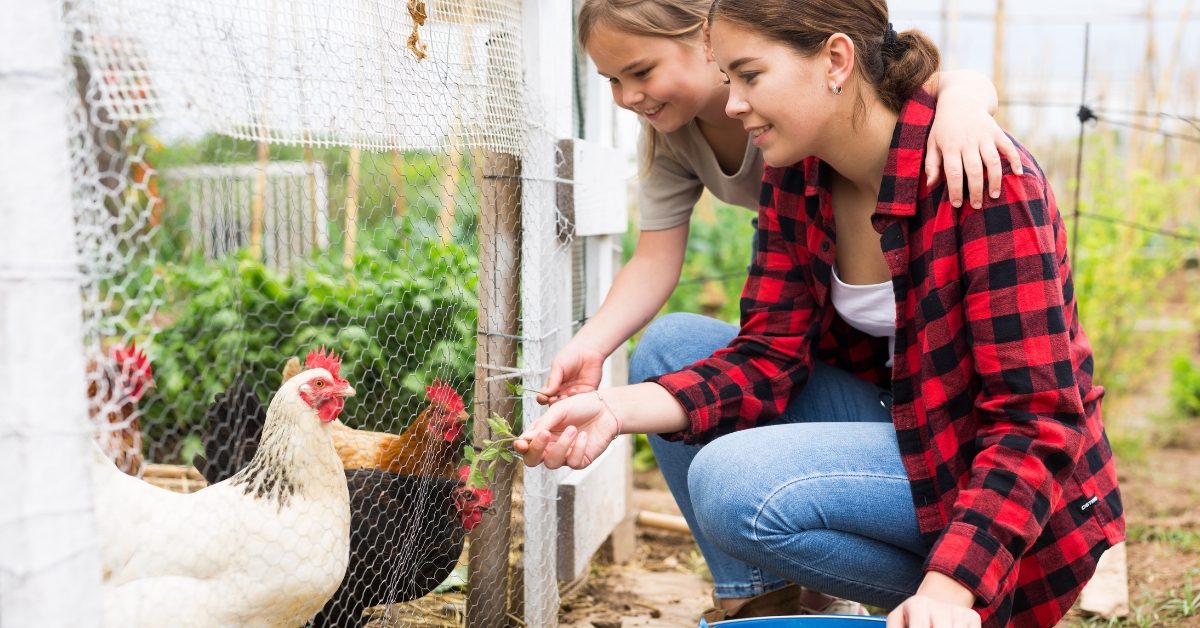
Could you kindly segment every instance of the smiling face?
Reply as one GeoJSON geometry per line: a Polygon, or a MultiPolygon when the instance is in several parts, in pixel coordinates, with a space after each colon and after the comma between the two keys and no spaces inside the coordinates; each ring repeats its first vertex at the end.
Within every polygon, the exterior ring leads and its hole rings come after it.
{"type": "Polygon", "coordinates": [[[838,97],[829,88],[837,79],[831,75],[830,57],[823,51],[811,56],[803,56],[787,45],[764,37],[737,24],[717,19],[710,28],[710,40],[716,62],[729,78],[729,96],[726,108],[727,115],[741,121],[755,145],[761,148],[766,163],[775,167],[792,165],[811,155],[819,154],[832,135],[831,130],[842,125],[832,124],[840,114],[838,97]]]}
{"type": "Polygon", "coordinates": [[[702,39],[699,35],[686,39],[633,35],[605,25],[599,25],[588,39],[587,51],[600,74],[610,81],[614,103],[636,113],[660,132],[671,132],[677,130],[707,110],[713,109],[724,96],[719,73],[707,57],[702,39]]]}

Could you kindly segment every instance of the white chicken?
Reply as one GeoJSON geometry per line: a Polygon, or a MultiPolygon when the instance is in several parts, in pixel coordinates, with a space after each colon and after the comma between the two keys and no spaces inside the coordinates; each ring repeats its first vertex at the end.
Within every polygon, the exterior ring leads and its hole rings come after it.
{"type": "Polygon", "coordinates": [[[339,358],[323,351],[308,354],[308,369],[285,382],[271,400],[259,448],[248,466],[228,479],[191,494],[180,494],[161,489],[120,472],[98,448],[94,448],[93,483],[96,522],[104,579],[105,627],[296,627],[310,620],[338,589],[348,564],[350,512],[346,476],[329,434],[330,422],[336,419],[354,388],[338,375],[339,358]]]}

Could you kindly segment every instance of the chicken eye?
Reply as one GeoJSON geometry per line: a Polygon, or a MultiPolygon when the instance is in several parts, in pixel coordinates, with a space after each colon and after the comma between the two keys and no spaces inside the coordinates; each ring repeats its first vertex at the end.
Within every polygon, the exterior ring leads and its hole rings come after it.
{"type": "Polygon", "coordinates": [[[317,388],[323,388],[325,385],[325,381],[323,380],[317,380],[313,385],[317,388]]]}

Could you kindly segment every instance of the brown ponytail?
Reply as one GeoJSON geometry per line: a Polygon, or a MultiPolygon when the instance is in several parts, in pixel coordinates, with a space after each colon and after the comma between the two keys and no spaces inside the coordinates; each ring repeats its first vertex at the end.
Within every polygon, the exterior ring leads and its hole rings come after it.
{"type": "MultiPolygon", "coordinates": [[[[895,35],[890,30],[887,0],[713,0],[708,17],[710,23],[717,19],[726,20],[771,39],[788,45],[803,55],[814,55],[833,34],[843,33],[853,41],[856,52],[856,70],[864,80],[874,87],[881,101],[893,111],[898,111],[938,68],[940,59],[936,46],[918,30],[911,30],[895,35]]],[[[865,103],[860,100],[859,109],[865,112],[865,103]]]]}

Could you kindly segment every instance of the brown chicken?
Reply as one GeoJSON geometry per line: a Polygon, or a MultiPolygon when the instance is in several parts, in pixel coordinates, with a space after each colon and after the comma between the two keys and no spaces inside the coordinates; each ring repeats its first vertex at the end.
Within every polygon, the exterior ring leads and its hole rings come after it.
{"type": "MultiPolygon", "coordinates": [[[[346,469],[378,469],[404,475],[434,476],[452,480],[459,480],[458,469],[461,453],[455,444],[468,418],[462,398],[448,385],[436,380],[425,391],[431,404],[399,435],[350,428],[335,420],[331,426],[334,445],[346,469]]],[[[284,382],[299,371],[299,360],[292,357],[282,371],[284,382]]]]}
{"type": "Polygon", "coordinates": [[[92,420],[95,441],[120,470],[127,474],[140,477],[144,468],[143,439],[139,424],[138,402],[154,384],[151,366],[144,352],[132,342],[128,347],[118,346],[111,351],[107,360],[89,362],[87,369],[87,391],[89,416],[92,420]]]}

